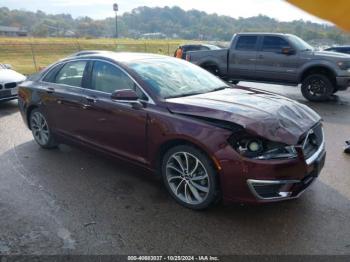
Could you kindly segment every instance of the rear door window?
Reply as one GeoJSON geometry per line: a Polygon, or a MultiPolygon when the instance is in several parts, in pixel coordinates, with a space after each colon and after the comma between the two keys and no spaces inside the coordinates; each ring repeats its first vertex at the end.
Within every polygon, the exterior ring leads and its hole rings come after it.
{"type": "MultiPolygon", "coordinates": [[[[54,83],[55,83],[56,76],[63,66],[64,65],[60,64],[55,66],[51,69],[50,68],[47,74],[46,72],[46,74],[42,80],[45,82],[54,83]]],[[[34,78],[33,81],[35,81],[34,78]]]]}
{"type": "Polygon", "coordinates": [[[247,51],[254,51],[256,50],[258,37],[256,36],[239,36],[239,38],[236,45],[236,50],[247,51]]]}
{"type": "Polygon", "coordinates": [[[55,83],[69,85],[69,86],[82,87],[82,82],[85,70],[87,63],[87,61],[77,61],[73,62],[69,62],[63,66],[61,70],[58,73],[55,78],[55,83]]]}

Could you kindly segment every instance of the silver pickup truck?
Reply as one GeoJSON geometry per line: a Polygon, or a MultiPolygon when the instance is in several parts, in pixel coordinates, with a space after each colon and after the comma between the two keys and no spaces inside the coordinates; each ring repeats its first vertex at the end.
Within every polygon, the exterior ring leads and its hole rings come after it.
{"type": "Polygon", "coordinates": [[[331,52],[320,51],[316,51],[307,43],[295,35],[287,34],[265,33],[240,33],[233,36],[229,49],[225,49],[204,51],[187,52],[186,60],[196,64],[206,69],[214,74],[227,80],[236,83],[241,80],[262,82],[296,86],[301,84],[301,90],[304,97],[311,101],[324,101],[329,99],[332,94],[340,90],[346,90],[350,84],[350,55],[331,52]]]}

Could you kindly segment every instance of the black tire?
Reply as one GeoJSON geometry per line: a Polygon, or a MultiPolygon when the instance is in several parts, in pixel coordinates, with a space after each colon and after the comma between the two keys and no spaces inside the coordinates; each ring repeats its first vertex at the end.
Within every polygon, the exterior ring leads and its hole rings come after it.
{"type": "Polygon", "coordinates": [[[216,76],[220,77],[220,71],[218,67],[214,65],[205,65],[207,66],[203,66],[203,70],[204,69],[216,76]]]}
{"type": "MultiPolygon", "coordinates": [[[[210,159],[202,152],[194,147],[187,145],[181,145],[169,149],[165,154],[162,160],[161,167],[161,171],[163,182],[170,195],[182,206],[195,210],[203,210],[217,203],[221,195],[218,180],[217,173],[210,159]],[[174,156],[178,157],[185,152],[188,157],[187,164],[188,162],[187,178],[184,177],[172,179],[177,176],[181,176],[179,172],[168,167],[173,165],[181,171],[181,165],[175,166],[175,163],[180,163],[174,160],[174,156]],[[194,167],[196,166],[190,164],[195,163],[195,158],[199,160],[198,167],[190,169],[194,167]],[[181,194],[177,195],[174,191],[178,192],[175,187],[183,191],[183,197],[181,194]],[[199,180],[197,179],[202,177],[206,177],[205,179],[199,180]],[[207,192],[199,190],[203,188],[207,190],[207,192]],[[169,179],[175,182],[173,183],[169,182],[169,179]],[[204,172],[206,172],[207,176],[205,176],[204,172]],[[176,183],[180,184],[182,185],[176,185],[176,183]]],[[[186,158],[182,155],[184,160],[186,158]]]]}
{"type": "Polygon", "coordinates": [[[58,145],[53,136],[48,122],[44,114],[38,109],[33,109],[30,114],[29,121],[30,126],[34,139],[37,143],[37,144],[43,148],[48,149],[52,149],[57,148],[58,145]],[[38,133],[43,132],[39,130],[43,130],[44,133],[47,134],[47,139],[42,134],[41,137],[38,133]],[[38,121],[38,117],[39,115],[42,117],[43,121],[38,121]],[[43,122],[44,121],[45,121],[45,125],[43,124],[39,129],[38,125],[43,122]]]}
{"type": "Polygon", "coordinates": [[[320,74],[312,74],[305,78],[302,82],[301,90],[303,95],[307,100],[311,101],[320,102],[329,100],[335,89],[335,88],[332,82],[327,76],[320,74]]]}

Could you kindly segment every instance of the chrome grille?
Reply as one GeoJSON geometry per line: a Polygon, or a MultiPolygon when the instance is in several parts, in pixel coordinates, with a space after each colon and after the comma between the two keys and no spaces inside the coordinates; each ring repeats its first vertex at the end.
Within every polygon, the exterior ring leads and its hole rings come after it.
{"type": "Polygon", "coordinates": [[[7,83],[3,86],[5,86],[5,89],[9,89],[17,87],[17,83],[15,82],[11,82],[13,83],[7,83]]]}

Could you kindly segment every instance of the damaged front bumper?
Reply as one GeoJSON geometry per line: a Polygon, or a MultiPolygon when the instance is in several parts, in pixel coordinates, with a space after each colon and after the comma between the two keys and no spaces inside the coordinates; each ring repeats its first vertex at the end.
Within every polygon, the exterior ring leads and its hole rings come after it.
{"type": "Polygon", "coordinates": [[[0,102],[3,102],[15,99],[17,99],[18,95],[18,83],[14,82],[12,83],[0,83],[0,102]]]}
{"type": "Polygon", "coordinates": [[[320,172],[324,166],[325,162],[326,155],[325,148],[325,144],[324,139],[321,145],[317,151],[305,161],[307,165],[308,172],[303,179],[291,180],[268,180],[248,179],[247,182],[249,188],[251,192],[258,200],[263,201],[277,201],[298,198],[315,180],[319,176],[320,172]]]}
{"type": "Polygon", "coordinates": [[[228,203],[266,203],[287,200],[297,198],[316,180],[325,164],[326,153],[323,129],[321,123],[319,123],[307,132],[298,143],[297,147],[297,158],[281,160],[258,160],[245,158],[237,159],[228,159],[230,148],[220,151],[220,164],[223,168],[220,172],[220,179],[224,201],[228,203]],[[238,166],[242,167],[240,169],[234,168],[238,166]]]}

